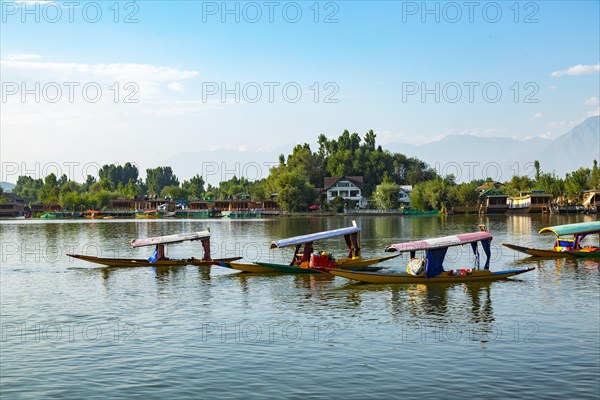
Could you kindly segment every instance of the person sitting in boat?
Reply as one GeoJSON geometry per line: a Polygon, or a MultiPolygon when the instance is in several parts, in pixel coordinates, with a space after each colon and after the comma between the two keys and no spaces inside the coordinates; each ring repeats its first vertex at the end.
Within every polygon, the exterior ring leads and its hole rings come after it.
{"type": "Polygon", "coordinates": [[[554,250],[562,252],[567,251],[578,250],[578,249],[574,247],[574,240],[566,239],[560,239],[560,238],[555,241],[555,246],[554,250]]]}
{"type": "Polygon", "coordinates": [[[406,272],[411,275],[417,276],[422,275],[425,273],[425,268],[426,262],[425,258],[413,258],[412,257],[407,265],[406,272]]]}
{"type": "Polygon", "coordinates": [[[155,248],[154,252],[150,258],[147,260],[151,263],[162,260],[168,260],[168,259],[165,254],[165,250],[164,245],[160,244],[157,244],[155,248]]]}

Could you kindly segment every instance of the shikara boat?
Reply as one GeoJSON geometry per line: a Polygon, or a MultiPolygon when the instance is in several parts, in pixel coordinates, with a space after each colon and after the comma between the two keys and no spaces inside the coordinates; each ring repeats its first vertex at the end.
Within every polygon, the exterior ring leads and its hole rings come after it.
{"type": "Polygon", "coordinates": [[[252,264],[244,263],[230,263],[229,267],[240,271],[260,273],[276,272],[285,273],[317,273],[320,269],[333,268],[348,270],[380,269],[371,265],[399,256],[398,254],[366,259],[361,257],[360,238],[360,229],[354,220],[351,227],[343,228],[294,237],[272,242],[270,249],[295,246],[294,255],[289,265],[263,262],[257,262],[252,264]],[[349,253],[347,257],[339,259],[334,259],[329,255],[319,255],[313,254],[314,250],[313,243],[320,240],[335,238],[340,236],[344,237],[349,253]]]}
{"type": "Polygon", "coordinates": [[[477,282],[498,280],[530,271],[536,268],[492,272],[489,269],[491,251],[490,246],[492,235],[484,231],[444,237],[390,245],[385,250],[389,252],[410,253],[411,260],[406,273],[394,273],[347,271],[340,269],[327,270],[326,273],[362,282],[384,284],[420,284],[443,283],[477,282]],[[472,269],[462,269],[445,271],[442,265],[448,248],[454,246],[465,245],[470,243],[474,254],[475,264],[472,269]],[[484,269],[479,269],[479,254],[478,245],[480,241],[486,257],[484,269]],[[425,251],[425,258],[416,258],[417,251],[425,251]]]}
{"type": "Polygon", "coordinates": [[[600,242],[598,246],[591,246],[581,247],[581,241],[588,235],[597,234],[600,241],[600,221],[595,221],[591,222],[586,222],[542,228],[538,234],[553,233],[556,237],[552,249],[535,249],[517,245],[503,243],[504,246],[516,251],[521,252],[536,257],[573,257],[600,258],[600,242]],[[572,236],[572,238],[566,238],[563,236],[572,236]]]}
{"type": "Polygon", "coordinates": [[[138,219],[155,219],[160,218],[160,215],[158,210],[154,209],[150,210],[139,210],[135,212],[135,218],[138,219]]]}
{"type": "Polygon", "coordinates": [[[215,264],[219,262],[229,262],[241,259],[243,257],[237,257],[217,259],[212,259],[210,255],[210,230],[205,231],[171,235],[156,237],[131,240],[131,247],[135,248],[149,246],[155,246],[155,251],[152,257],[148,259],[131,259],[109,258],[72,254],[67,254],[68,256],[90,262],[112,267],[174,266],[194,265],[199,266],[215,264]],[[204,254],[202,258],[198,259],[193,257],[184,259],[171,259],[166,256],[165,247],[166,245],[198,240],[201,241],[204,254]]]}

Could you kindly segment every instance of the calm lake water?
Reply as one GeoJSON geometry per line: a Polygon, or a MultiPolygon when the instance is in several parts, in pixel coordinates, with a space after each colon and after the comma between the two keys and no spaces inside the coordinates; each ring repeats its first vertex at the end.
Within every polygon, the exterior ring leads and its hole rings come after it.
{"type": "MultiPolygon", "coordinates": [[[[270,240],[350,225],[352,218],[283,218],[252,220],[76,221],[0,221],[1,246],[0,289],[1,320],[0,393],[3,399],[36,398],[114,398],[138,396],[144,398],[440,398],[557,398],[598,399],[600,391],[600,274],[598,261],[564,259],[532,261],[499,245],[504,242],[548,248],[554,238],[536,234],[544,226],[594,220],[597,216],[493,216],[401,217],[356,217],[362,229],[363,255],[381,255],[386,244],[478,230],[477,224],[485,224],[494,236],[491,270],[537,267],[535,271],[508,280],[476,285],[368,285],[325,276],[240,274],[220,267],[138,268],[104,269],[63,255],[70,252],[109,257],[149,257],[151,249],[130,250],[130,239],[211,228],[213,257],[245,256],[246,260],[287,261],[292,253],[281,249],[267,250],[270,240]]],[[[473,262],[468,245],[448,251],[446,266],[470,268],[473,262]]],[[[168,255],[173,258],[199,256],[200,245],[196,242],[170,246],[168,255]]],[[[346,250],[342,240],[324,243],[322,248],[341,256],[346,250]]],[[[403,270],[408,259],[400,257],[383,264],[403,270]]]]}

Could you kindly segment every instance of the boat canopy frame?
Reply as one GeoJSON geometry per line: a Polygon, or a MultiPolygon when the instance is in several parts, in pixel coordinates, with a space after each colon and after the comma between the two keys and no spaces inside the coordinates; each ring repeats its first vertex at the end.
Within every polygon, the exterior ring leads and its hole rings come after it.
{"type": "Polygon", "coordinates": [[[314,250],[313,242],[343,236],[349,251],[348,258],[360,257],[361,253],[360,240],[360,229],[357,224],[353,219],[351,227],[342,228],[293,237],[272,242],[270,248],[279,248],[295,246],[293,258],[289,265],[295,265],[298,261],[303,262],[310,261],[310,257],[314,250]],[[302,251],[300,251],[303,245],[302,251]]]}
{"type": "Polygon", "coordinates": [[[571,224],[548,227],[542,228],[538,233],[540,234],[551,233],[558,237],[566,235],[573,235],[575,236],[585,234],[585,235],[594,234],[600,233],[600,221],[593,221],[591,222],[587,222],[571,224]]]}
{"type": "Polygon", "coordinates": [[[160,260],[166,259],[165,245],[181,243],[188,241],[201,241],[203,252],[202,260],[211,260],[210,243],[210,237],[211,235],[209,227],[203,231],[162,236],[138,239],[133,239],[131,242],[131,247],[136,248],[150,246],[156,246],[153,254],[147,261],[154,262],[160,260]]]}
{"type": "Polygon", "coordinates": [[[561,237],[567,235],[573,235],[572,245],[569,250],[578,250],[582,241],[587,235],[600,234],[600,221],[593,221],[591,222],[586,222],[571,224],[542,228],[538,233],[540,234],[551,233],[556,236],[555,244],[554,245],[555,249],[562,247],[566,243],[561,242],[561,237]]]}
{"type": "Polygon", "coordinates": [[[425,251],[426,255],[425,268],[425,278],[432,278],[444,272],[443,263],[448,247],[470,244],[475,258],[475,262],[474,269],[480,269],[480,256],[478,246],[480,242],[486,256],[483,270],[489,270],[491,255],[491,245],[492,235],[485,231],[480,232],[468,233],[418,241],[394,244],[387,246],[385,252],[392,252],[397,251],[401,253],[410,252],[410,258],[414,259],[417,251],[425,251]]]}

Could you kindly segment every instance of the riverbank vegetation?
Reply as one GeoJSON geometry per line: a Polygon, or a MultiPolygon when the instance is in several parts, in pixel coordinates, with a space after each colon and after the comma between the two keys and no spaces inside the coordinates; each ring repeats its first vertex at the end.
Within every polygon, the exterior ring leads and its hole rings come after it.
{"type": "MultiPolygon", "coordinates": [[[[319,204],[322,209],[342,210],[353,205],[346,200],[337,197],[331,204],[327,203],[321,191],[325,177],[338,176],[363,176],[362,195],[370,199],[369,206],[385,209],[394,209],[400,206],[398,196],[401,185],[411,185],[413,189],[410,197],[412,208],[420,210],[433,210],[455,205],[472,206],[477,205],[479,198],[478,187],[492,179],[476,180],[466,183],[456,183],[453,175],[443,177],[423,161],[400,153],[393,153],[376,144],[376,135],[371,129],[362,137],[346,130],[337,138],[329,139],[322,133],[318,138],[318,148],[314,152],[308,144],[297,144],[289,155],[280,154],[278,165],[272,168],[268,178],[252,181],[236,176],[215,186],[209,184],[198,174],[188,180],[180,181],[170,166],[165,166],[146,169],[146,178],[141,180],[137,167],[129,162],[124,165],[105,165],[99,170],[98,177],[88,175],[85,181],[81,183],[70,180],[64,175],[57,177],[53,172],[44,178],[35,179],[29,176],[19,176],[12,193],[22,197],[27,205],[37,202],[57,202],[65,209],[105,209],[113,198],[132,198],[144,196],[173,199],[184,203],[193,200],[221,200],[245,194],[258,201],[275,199],[284,211],[303,211],[313,204],[319,204]]],[[[573,198],[583,191],[600,187],[600,172],[596,160],[591,168],[583,167],[568,174],[563,178],[542,171],[540,164],[535,161],[535,176],[514,176],[502,185],[502,193],[515,196],[524,191],[542,190],[557,197],[573,198]]]]}

